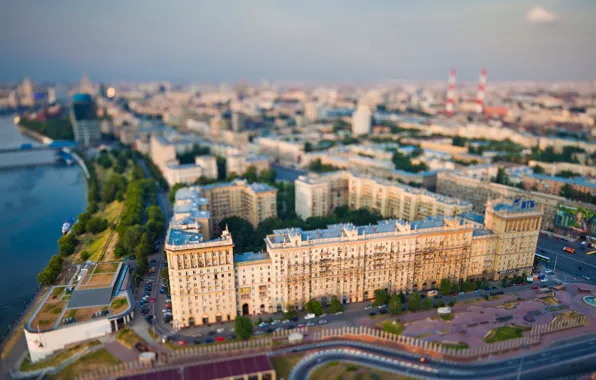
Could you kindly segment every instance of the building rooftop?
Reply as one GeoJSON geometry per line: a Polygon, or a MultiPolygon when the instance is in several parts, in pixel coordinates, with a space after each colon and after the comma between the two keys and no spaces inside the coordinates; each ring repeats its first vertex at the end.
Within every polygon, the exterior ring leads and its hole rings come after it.
{"type": "Polygon", "coordinates": [[[246,252],[244,253],[238,254],[234,254],[234,263],[244,263],[262,260],[266,260],[271,258],[267,252],[246,252]]]}
{"type": "Polygon", "coordinates": [[[581,186],[588,187],[596,189],[596,182],[591,181],[587,178],[582,177],[570,178],[566,178],[562,177],[545,175],[541,174],[531,174],[527,177],[537,178],[536,179],[553,181],[565,183],[565,184],[581,186]]]}
{"type": "Polygon", "coordinates": [[[515,199],[513,203],[503,202],[495,203],[491,203],[490,206],[493,210],[499,212],[514,213],[533,212],[540,211],[540,209],[536,207],[534,200],[525,200],[515,199]]]}
{"type": "Polygon", "coordinates": [[[471,212],[463,212],[459,214],[458,213],[458,217],[472,221],[479,224],[484,224],[484,216],[480,214],[478,214],[471,212]]]}
{"type": "Polygon", "coordinates": [[[277,190],[275,188],[267,184],[263,183],[253,183],[249,185],[249,188],[253,190],[256,193],[271,191],[277,190]]]}
{"type": "Polygon", "coordinates": [[[170,228],[168,235],[167,244],[179,246],[191,244],[195,244],[203,242],[203,236],[201,233],[194,231],[185,231],[180,229],[170,228]]]}

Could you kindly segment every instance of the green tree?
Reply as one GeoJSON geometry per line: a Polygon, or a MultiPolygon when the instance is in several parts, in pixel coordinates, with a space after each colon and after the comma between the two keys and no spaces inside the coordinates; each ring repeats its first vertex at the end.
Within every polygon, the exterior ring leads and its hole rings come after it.
{"type": "Polygon", "coordinates": [[[80,228],[79,226],[81,233],[82,233],[86,232],[85,228],[88,221],[91,219],[92,215],[91,213],[87,212],[82,212],[78,217],[78,219],[77,224],[81,224],[80,228]]]}
{"type": "Polygon", "coordinates": [[[86,261],[91,255],[88,251],[84,250],[79,255],[79,256],[82,261],[86,261]]]}
{"type": "Polygon", "coordinates": [[[174,204],[175,200],[175,195],[178,190],[187,186],[186,184],[181,183],[178,183],[174,184],[168,194],[168,197],[172,205],[174,204]]]}
{"type": "Polygon", "coordinates": [[[463,285],[463,291],[466,292],[474,291],[475,289],[475,283],[471,281],[465,281],[463,285]]]}
{"type": "Polygon", "coordinates": [[[85,230],[91,233],[95,234],[99,233],[103,231],[107,228],[109,222],[105,219],[100,217],[93,217],[86,223],[85,230]]]}
{"type": "Polygon", "coordinates": [[[475,289],[477,290],[482,289],[482,284],[481,280],[476,280],[475,283],[475,289]]]}
{"type": "Polygon", "coordinates": [[[460,287],[458,283],[456,282],[454,283],[453,284],[451,290],[452,293],[459,293],[460,291],[460,287]]]}
{"type": "Polygon", "coordinates": [[[247,340],[252,336],[253,332],[253,326],[252,322],[250,318],[246,316],[237,316],[235,320],[235,332],[238,338],[242,340],[247,340]]]}
{"type": "Polygon", "coordinates": [[[432,308],[433,303],[431,298],[425,298],[423,302],[423,308],[424,310],[428,310],[432,308]]]}
{"type": "Polygon", "coordinates": [[[317,299],[312,299],[305,304],[305,308],[309,313],[313,313],[317,316],[323,314],[323,307],[320,301],[316,300],[317,299]]]}
{"type": "Polygon", "coordinates": [[[232,236],[234,244],[234,252],[241,253],[258,250],[259,247],[254,248],[253,241],[255,232],[251,223],[237,216],[231,216],[233,217],[224,218],[219,224],[219,228],[222,230],[228,229],[232,236]]]}
{"type": "Polygon", "coordinates": [[[533,172],[536,174],[543,174],[545,173],[545,169],[541,166],[537,165],[533,167],[533,172]]]}
{"type": "Polygon", "coordinates": [[[330,310],[332,313],[336,313],[344,310],[344,308],[337,296],[333,296],[331,302],[330,306],[330,310]]]}
{"type": "Polygon", "coordinates": [[[286,310],[286,311],[284,314],[285,318],[289,319],[287,320],[291,320],[298,317],[298,313],[294,305],[287,305],[286,310]]]}
{"type": "Polygon", "coordinates": [[[379,306],[384,305],[387,303],[388,299],[388,295],[386,290],[382,289],[378,289],[374,291],[374,303],[373,301],[374,306],[379,306]]]}
{"type": "Polygon", "coordinates": [[[450,293],[452,286],[451,281],[447,278],[443,278],[445,279],[441,279],[439,293],[444,296],[448,295],[450,293]]]}
{"type": "Polygon", "coordinates": [[[309,142],[305,142],[304,145],[304,152],[306,152],[307,153],[312,151],[313,149],[312,144],[309,142]]]}
{"type": "Polygon", "coordinates": [[[411,311],[416,311],[420,310],[421,304],[421,298],[419,294],[415,292],[410,296],[410,299],[408,303],[408,310],[411,311]]]}
{"type": "Polygon", "coordinates": [[[509,180],[504,168],[500,167],[499,166],[497,175],[495,178],[494,182],[498,184],[502,184],[507,185],[509,184],[509,180]]]}
{"type": "Polygon", "coordinates": [[[404,293],[402,292],[404,291],[400,291],[400,294],[399,292],[398,296],[402,304],[404,304],[406,301],[406,297],[404,293]]]}
{"type": "Polygon", "coordinates": [[[59,239],[58,242],[59,248],[59,252],[62,257],[68,256],[74,253],[76,249],[76,247],[78,243],[78,239],[72,234],[67,234],[59,239]]]}
{"type": "Polygon", "coordinates": [[[388,305],[388,308],[389,312],[393,314],[397,314],[401,312],[402,307],[402,303],[400,297],[396,294],[395,293],[391,295],[388,305]]]}

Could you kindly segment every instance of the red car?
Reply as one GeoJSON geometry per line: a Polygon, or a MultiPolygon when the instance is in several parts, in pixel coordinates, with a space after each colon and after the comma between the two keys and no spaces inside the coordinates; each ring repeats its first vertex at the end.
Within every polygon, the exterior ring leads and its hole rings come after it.
{"type": "Polygon", "coordinates": [[[180,340],[176,343],[179,345],[185,345],[189,344],[187,342],[183,340],[180,340]]]}
{"type": "Polygon", "coordinates": [[[150,300],[151,303],[155,303],[156,300],[155,297],[151,297],[150,300]]]}
{"type": "Polygon", "coordinates": [[[215,340],[219,342],[221,342],[225,341],[225,337],[221,336],[217,336],[215,340]]]}
{"type": "Polygon", "coordinates": [[[536,285],[532,286],[533,291],[534,290],[537,290],[538,288],[538,286],[534,286],[536,285]]]}

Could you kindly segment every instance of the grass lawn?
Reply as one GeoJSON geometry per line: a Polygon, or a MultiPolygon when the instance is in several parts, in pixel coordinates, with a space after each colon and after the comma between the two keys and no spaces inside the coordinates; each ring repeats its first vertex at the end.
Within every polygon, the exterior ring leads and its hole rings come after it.
{"type": "Polygon", "coordinates": [[[445,343],[439,342],[440,345],[445,348],[453,348],[457,350],[469,349],[469,345],[466,343],[457,343],[459,344],[451,343],[445,343]]]}
{"type": "Polygon", "coordinates": [[[583,317],[583,315],[582,314],[575,311],[569,311],[558,314],[554,317],[552,323],[560,321],[564,321],[577,319],[583,317]]]}
{"type": "Polygon", "coordinates": [[[147,343],[132,330],[128,328],[124,328],[116,333],[116,338],[118,342],[131,349],[134,349],[134,346],[139,342],[145,344],[147,343]]]}
{"type": "Polygon", "coordinates": [[[291,370],[304,356],[304,354],[295,354],[297,355],[279,356],[271,357],[271,362],[275,370],[278,379],[288,379],[291,370]]]}
{"type": "Polygon", "coordinates": [[[396,335],[400,335],[404,331],[405,327],[401,322],[397,321],[387,320],[388,321],[381,322],[375,325],[375,327],[376,327],[383,330],[383,331],[391,333],[396,335]]]}
{"type": "Polygon", "coordinates": [[[57,380],[68,380],[73,379],[85,373],[91,373],[101,367],[115,365],[121,363],[121,361],[115,357],[105,349],[102,348],[83,356],[74,363],[70,364],[54,377],[57,380]]]}
{"type": "Polygon", "coordinates": [[[111,304],[110,307],[111,310],[113,315],[117,315],[125,310],[128,306],[128,302],[126,298],[127,297],[121,297],[119,298],[113,299],[111,304]]]}
{"type": "Polygon", "coordinates": [[[117,269],[119,264],[117,263],[101,263],[97,264],[93,272],[93,274],[106,273],[112,273],[116,272],[117,269]]]}
{"type": "Polygon", "coordinates": [[[55,287],[52,291],[51,296],[50,294],[49,300],[58,300],[62,297],[60,297],[64,291],[65,287],[55,287]]]}
{"type": "Polygon", "coordinates": [[[160,338],[159,334],[155,333],[153,329],[149,327],[148,332],[152,339],[157,340],[160,338]]]}
{"type": "Polygon", "coordinates": [[[485,337],[484,340],[487,343],[493,343],[497,342],[511,339],[515,339],[523,337],[523,332],[532,329],[528,327],[513,325],[506,325],[508,326],[499,327],[495,329],[491,329],[485,337]]]}
{"type": "Polygon", "coordinates": [[[518,304],[518,302],[507,302],[503,304],[495,306],[495,308],[503,308],[507,310],[510,310],[515,309],[518,304]]]}
{"type": "Polygon", "coordinates": [[[400,380],[413,379],[413,378],[376,369],[356,364],[341,362],[331,362],[321,366],[313,371],[310,380],[327,379],[358,380],[362,379],[381,380],[400,380]]]}
{"type": "Polygon", "coordinates": [[[558,305],[559,303],[555,296],[549,296],[547,297],[539,298],[538,301],[542,302],[548,305],[558,305]]]}
{"type": "Polygon", "coordinates": [[[454,317],[455,316],[451,313],[449,314],[443,314],[439,316],[442,320],[447,321],[452,321],[454,317]]]}
{"type": "MultiPolygon", "coordinates": [[[[83,234],[79,238],[81,242],[78,247],[74,257],[76,257],[75,261],[80,261],[79,256],[80,252],[87,250],[91,256],[88,260],[99,261],[100,256],[103,248],[111,231],[109,227],[100,233],[95,235],[88,233],[83,234]]],[[[105,209],[93,215],[96,216],[107,219],[108,223],[108,226],[115,222],[118,218],[123,208],[123,203],[118,201],[114,201],[107,205],[105,209]]],[[[99,273],[96,267],[96,273],[99,273]]]]}
{"type": "Polygon", "coordinates": [[[31,363],[29,356],[26,356],[21,365],[20,370],[24,372],[37,370],[48,367],[54,367],[59,365],[68,359],[77,354],[81,352],[87,348],[93,347],[102,344],[97,340],[91,340],[93,341],[86,342],[82,344],[77,345],[66,350],[63,350],[55,354],[48,358],[43,360],[36,363],[31,363]]]}

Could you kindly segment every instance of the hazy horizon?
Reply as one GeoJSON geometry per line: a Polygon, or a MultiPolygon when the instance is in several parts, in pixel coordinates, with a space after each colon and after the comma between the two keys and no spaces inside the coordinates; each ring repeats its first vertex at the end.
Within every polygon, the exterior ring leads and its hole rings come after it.
{"type": "Polygon", "coordinates": [[[596,79],[596,2],[587,0],[549,1],[504,0],[498,2],[463,0],[444,2],[379,1],[372,4],[338,0],[320,3],[311,0],[300,2],[182,1],[172,4],[156,1],[98,2],[86,3],[58,0],[50,2],[3,2],[0,6],[0,47],[4,53],[0,81],[19,81],[27,75],[34,81],[78,81],[83,72],[93,81],[130,81],[169,80],[175,82],[235,82],[244,78],[253,83],[263,80],[291,82],[376,82],[386,80],[437,81],[446,80],[450,67],[457,68],[458,81],[476,81],[481,68],[487,67],[489,81],[579,81],[596,79]]]}

